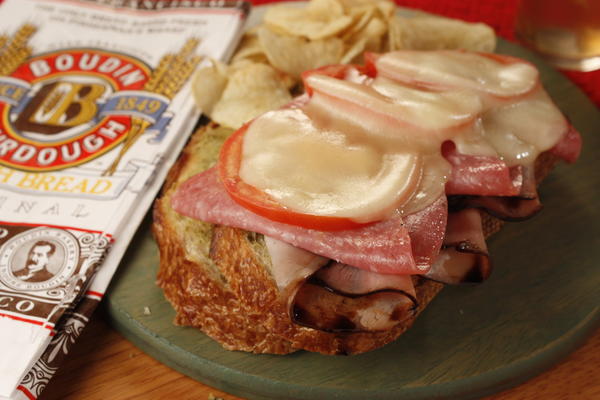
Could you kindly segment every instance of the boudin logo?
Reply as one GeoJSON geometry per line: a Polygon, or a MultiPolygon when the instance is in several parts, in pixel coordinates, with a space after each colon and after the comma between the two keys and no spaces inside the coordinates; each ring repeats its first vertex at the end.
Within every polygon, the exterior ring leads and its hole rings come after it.
{"type": "Polygon", "coordinates": [[[195,54],[200,40],[190,37],[177,52],[163,55],[154,70],[150,70],[143,62],[127,55],[92,49],[67,49],[30,57],[33,50],[27,43],[36,30],[34,26],[26,24],[19,28],[5,45],[0,44],[0,76],[0,94],[0,164],[24,171],[52,171],[79,165],[105,154],[120,144],[120,149],[103,173],[110,176],[116,171],[123,156],[145,132],[154,132],[160,139],[174,114],[166,111],[171,101],[183,86],[202,58],[195,54]]]}
{"type": "Polygon", "coordinates": [[[33,97],[29,103],[16,119],[14,125],[19,130],[25,132],[35,132],[48,135],[56,134],[89,121],[96,115],[98,100],[107,90],[106,86],[99,83],[81,83],[65,81],[56,81],[41,86],[40,90],[33,97]]]}
{"type": "Polygon", "coordinates": [[[15,69],[8,77],[0,78],[0,164],[27,171],[43,171],[58,170],[84,163],[104,154],[125,140],[136,116],[140,116],[151,123],[157,122],[169,103],[165,97],[142,91],[150,76],[150,69],[138,60],[124,55],[89,49],[59,51],[30,58],[15,69]]]}

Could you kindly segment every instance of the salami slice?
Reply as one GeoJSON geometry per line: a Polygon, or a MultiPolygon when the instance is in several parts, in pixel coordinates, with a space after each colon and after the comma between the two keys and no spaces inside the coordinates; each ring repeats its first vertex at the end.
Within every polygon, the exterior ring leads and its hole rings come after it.
{"type": "Polygon", "coordinates": [[[229,196],[218,179],[217,171],[213,168],[192,177],[184,183],[173,197],[172,207],[181,214],[210,223],[226,225],[261,233],[328,258],[359,268],[379,273],[396,274],[417,274],[424,273],[439,250],[443,239],[447,209],[446,200],[444,196],[425,209],[404,219],[398,212],[387,219],[361,228],[334,232],[309,229],[273,221],[255,214],[234,202],[229,196]],[[420,242],[413,244],[412,235],[420,242]]]}

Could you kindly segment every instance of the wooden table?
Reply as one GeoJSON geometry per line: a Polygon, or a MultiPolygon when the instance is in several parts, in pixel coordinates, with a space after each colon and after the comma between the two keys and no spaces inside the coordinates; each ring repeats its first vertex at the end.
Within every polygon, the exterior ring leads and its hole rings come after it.
{"type": "MultiPolygon", "coordinates": [[[[43,400],[64,399],[115,399],[120,400],[141,398],[146,399],[209,399],[213,397],[228,400],[234,400],[239,398],[204,385],[177,372],[149,357],[125,339],[108,325],[100,310],[85,329],[66,362],[39,399],[43,400]]],[[[581,347],[560,363],[544,373],[515,388],[486,398],[486,400],[581,399],[600,399],[600,329],[581,347]]]]}

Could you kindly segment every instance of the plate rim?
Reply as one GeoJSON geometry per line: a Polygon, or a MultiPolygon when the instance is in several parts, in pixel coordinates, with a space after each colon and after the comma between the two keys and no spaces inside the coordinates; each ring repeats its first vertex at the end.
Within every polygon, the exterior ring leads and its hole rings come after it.
{"type": "MultiPolygon", "coordinates": [[[[301,400],[312,400],[316,398],[355,400],[397,400],[398,394],[383,390],[358,390],[354,388],[330,388],[321,386],[313,387],[306,395],[306,386],[292,384],[258,376],[248,377],[241,372],[189,352],[165,338],[154,333],[116,303],[111,297],[107,296],[109,306],[105,306],[110,324],[139,348],[162,363],[202,383],[219,389],[233,395],[247,398],[250,391],[254,399],[276,400],[280,399],[278,388],[282,386],[296,393],[288,399],[301,400]],[[194,369],[181,364],[176,358],[169,355],[173,350],[184,358],[192,359],[206,365],[202,370],[194,369]],[[246,384],[249,379],[258,386],[251,390],[246,384]],[[226,375],[227,382],[221,378],[226,375]],[[138,327],[133,330],[130,326],[138,327]]],[[[407,389],[402,394],[404,400],[421,400],[431,398],[434,391],[436,399],[473,399],[492,394],[508,389],[526,381],[553,366],[583,344],[588,337],[600,328],[600,306],[598,306],[567,333],[546,345],[544,350],[538,351],[530,357],[525,357],[504,365],[498,369],[485,372],[476,376],[424,386],[417,386],[407,389]]],[[[195,329],[190,327],[181,327],[187,329],[195,329]]]]}

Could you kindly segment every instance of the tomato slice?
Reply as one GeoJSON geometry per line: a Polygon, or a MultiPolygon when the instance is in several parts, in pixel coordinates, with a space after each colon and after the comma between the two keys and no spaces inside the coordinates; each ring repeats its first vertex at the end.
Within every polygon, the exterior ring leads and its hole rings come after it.
{"type": "Polygon", "coordinates": [[[366,74],[370,75],[371,76],[376,76],[377,74],[376,62],[381,56],[381,54],[367,51],[368,52],[365,52],[363,56],[365,64],[365,68],[366,74]]]}
{"type": "Polygon", "coordinates": [[[294,211],[282,205],[273,197],[261,190],[244,182],[239,174],[241,164],[244,136],[251,121],[232,134],[224,144],[220,152],[219,165],[219,175],[222,183],[233,200],[242,206],[257,214],[274,221],[281,222],[286,224],[300,226],[305,228],[326,231],[335,231],[359,228],[373,223],[360,223],[348,218],[306,214],[294,211]]]}
{"type": "MultiPolygon", "coordinates": [[[[291,209],[283,205],[275,198],[264,191],[243,181],[240,176],[240,170],[242,161],[244,137],[251,121],[235,132],[225,143],[221,150],[219,162],[219,173],[220,179],[232,199],[245,208],[257,214],[274,221],[306,228],[327,231],[334,231],[359,228],[373,223],[374,222],[361,223],[345,217],[326,216],[302,213],[291,209]]],[[[313,94],[315,90],[307,81],[313,75],[323,75],[342,80],[350,80],[358,82],[376,77],[378,72],[376,66],[377,60],[381,55],[373,53],[365,53],[366,66],[350,65],[331,65],[308,71],[302,74],[306,94],[285,107],[303,106],[313,94]]],[[[509,64],[523,61],[509,56],[481,54],[503,64],[509,64]]],[[[413,81],[408,83],[431,89],[442,89],[434,83],[413,81]]],[[[465,124],[473,122],[469,120],[465,124]]]]}

